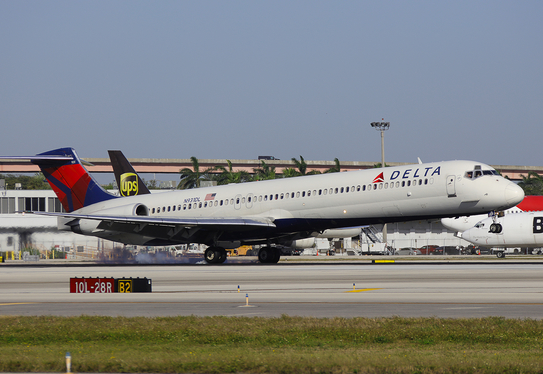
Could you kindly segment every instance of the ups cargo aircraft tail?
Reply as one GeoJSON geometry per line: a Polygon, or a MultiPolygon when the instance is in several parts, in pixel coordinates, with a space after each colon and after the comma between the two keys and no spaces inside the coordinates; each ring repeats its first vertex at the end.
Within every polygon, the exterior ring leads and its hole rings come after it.
{"type": "Polygon", "coordinates": [[[115,176],[119,192],[123,196],[131,196],[149,194],[150,192],[146,185],[136,172],[133,167],[120,150],[108,150],[108,152],[115,176]]]}
{"type": "Polygon", "coordinates": [[[225,249],[245,244],[265,244],[259,253],[259,260],[264,263],[277,263],[280,253],[270,244],[287,244],[295,240],[310,237],[327,229],[359,226],[372,224],[476,214],[505,209],[517,204],[525,197],[521,188],[502,177],[490,166],[475,161],[451,161],[297,177],[125,197],[116,197],[103,190],[86,171],[72,148],[62,148],[31,157],[3,157],[29,159],[40,167],[62,203],[66,213],[34,212],[43,215],[58,216],[58,229],[135,245],[167,245],[187,243],[201,243],[209,246],[205,253],[205,260],[210,263],[221,263],[226,259],[225,249]],[[469,177],[477,170],[482,172],[477,178],[469,177]]]}

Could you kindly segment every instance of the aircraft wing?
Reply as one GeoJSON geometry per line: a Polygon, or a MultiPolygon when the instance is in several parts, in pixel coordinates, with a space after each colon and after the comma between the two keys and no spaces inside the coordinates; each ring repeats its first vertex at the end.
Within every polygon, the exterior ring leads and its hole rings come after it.
{"type": "Polygon", "coordinates": [[[233,217],[223,218],[219,217],[201,218],[155,218],[147,216],[116,216],[110,215],[88,214],[64,213],[42,212],[35,211],[31,212],[25,212],[40,215],[63,217],[67,219],[79,219],[98,220],[105,224],[122,223],[132,225],[151,225],[171,227],[174,226],[193,227],[198,226],[207,227],[214,227],[219,226],[226,230],[229,225],[233,228],[245,226],[262,227],[275,227],[275,225],[269,218],[255,217],[248,218],[246,217],[233,217]]]}

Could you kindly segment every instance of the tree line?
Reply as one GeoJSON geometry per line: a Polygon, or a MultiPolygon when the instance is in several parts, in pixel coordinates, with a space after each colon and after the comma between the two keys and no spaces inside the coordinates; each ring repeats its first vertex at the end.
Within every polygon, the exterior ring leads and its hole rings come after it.
{"type": "MultiPolygon", "coordinates": [[[[201,171],[197,157],[191,157],[192,168],[185,168],[180,170],[180,182],[177,187],[180,189],[188,189],[200,187],[200,181],[214,181],[219,185],[224,185],[234,183],[242,183],[246,182],[266,180],[316,174],[322,173],[316,170],[308,170],[308,166],[303,157],[300,155],[300,160],[293,158],[294,167],[284,169],[282,173],[277,173],[274,166],[269,165],[262,159],[259,168],[253,168],[253,174],[242,170],[237,171],[233,170],[232,163],[230,160],[226,160],[227,166],[218,165],[201,171]]],[[[324,173],[340,172],[340,161],[335,157],[333,167],[327,169],[324,173]]]]}

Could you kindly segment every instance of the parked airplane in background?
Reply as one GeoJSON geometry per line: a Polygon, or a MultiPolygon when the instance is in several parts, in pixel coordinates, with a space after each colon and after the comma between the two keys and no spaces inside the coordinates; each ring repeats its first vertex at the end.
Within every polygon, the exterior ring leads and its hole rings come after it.
{"type": "MultiPolygon", "coordinates": [[[[489,217],[479,222],[473,227],[461,233],[462,238],[474,244],[492,248],[527,247],[534,248],[539,247],[543,247],[543,212],[526,212],[515,214],[510,214],[499,216],[489,217]]],[[[497,256],[501,258],[505,256],[504,250],[497,250],[497,256]]]]}
{"type": "Polygon", "coordinates": [[[278,262],[280,254],[271,244],[282,244],[309,237],[327,229],[359,226],[372,224],[477,214],[506,209],[519,203],[525,197],[522,188],[503,178],[490,166],[474,161],[450,161],[289,178],[125,197],[114,196],[102,189],[88,173],[73,149],[63,148],[28,157],[3,157],[29,160],[38,165],[62,203],[66,213],[33,212],[37,214],[57,216],[59,229],[135,245],[167,245],[189,243],[201,243],[209,246],[205,252],[206,262],[221,263],[227,258],[225,248],[235,248],[242,244],[266,244],[259,252],[259,260],[264,263],[278,262]]]}
{"type": "MultiPolygon", "coordinates": [[[[459,234],[475,226],[479,222],[489,217],[488,213],[479,215],[463,216],[447,218],[442,218],[441,221],[442,225],[449,230],[455,232],[457,237],[459,234]]],[[[535,195],[528,195],[516,206],[499,213],[501,215],[506,215],[534,211],[543,211],[543,196],[535,195]]]]}

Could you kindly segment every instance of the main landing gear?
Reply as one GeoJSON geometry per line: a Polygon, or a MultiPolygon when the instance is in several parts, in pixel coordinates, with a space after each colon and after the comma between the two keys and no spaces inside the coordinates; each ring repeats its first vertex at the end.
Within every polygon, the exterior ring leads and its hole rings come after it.
{"type": "Polygon", "coordinates": [[[221,247],[209,247],[205,250],[204,257],[205,261],[208,263],[213,264],[217,264],[224,263],[226,259],[227,255],[225,249],[221,247]]]}
{"type": "Polygon", "coordinates": [[[259,250],[258,255],[259,260],[261,263],[265,263],[269,264],[278,262],[281,254],[279,249],[278,248],[270,247],[264,247],[259,250]]]}
{"type": "Polygon", "coordinates": [[[496,253],[497,257],[498,258],[505,258],[505,251],[499,251],[496,253]]]}

